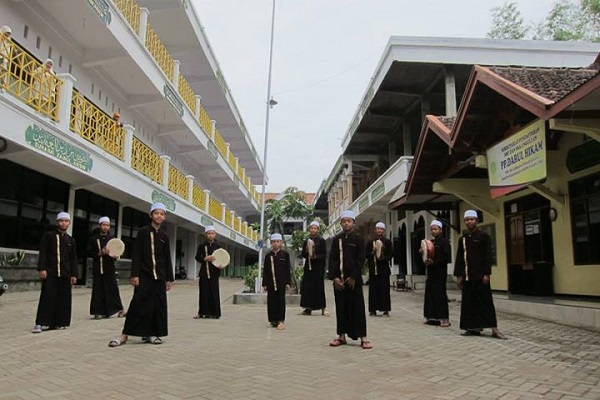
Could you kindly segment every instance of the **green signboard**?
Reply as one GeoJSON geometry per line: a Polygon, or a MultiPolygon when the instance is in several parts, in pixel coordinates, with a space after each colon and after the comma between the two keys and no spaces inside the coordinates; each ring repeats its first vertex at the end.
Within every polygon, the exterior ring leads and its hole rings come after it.
{"type": "Polygon", "coordinates": [[[359,212],[361,212],[366,208],[368,207],[369,203],[369,196],[364,196],[359,202],[359,212]]]}
{"type": "Polygon", "coordinates": [[[184,108],[183,104],[178,97],[178,96],[168,85],[164,85],[164,94],[165,98],[173,107],[179,114],[181,116],[183,116],[184,112],[184,108]]]}
{"type": "Polygon", "coordinates": [[[30,125],[25,132],[25,141],[33,147],[67,163],[83,171],[90,172],[93,166],[93,161],[90,154],[70,144],[58,137],[36,125],[30,125]]]}
{"type": "Polygon", "coordinates": [[[176,201],[171,197],[157,190],[153,190],[152,195],[152,202],[159,202],[164,203],[168,211],[174,212],[176,209],[176,201]]]}
{"type": "Polygon", "coordinates": [[[216,146],[211,139],[208,142],[208,146],[207,146],[209,151],[213,156],[216,159],[218,159],[219,152],[216,146]]]}
{"type": "Polygon", "coordinates": [[[235,232],[231,231],[230,232],[230,238],[233,240],[237,240],[237,234],[235,232]]]}
{"type": "Polygon", "coordinates": [[[386,183],[382,182],[374,188],[370,195],[371,199],[372,204],[373,203],[383,196],[385,193],[385,184],[386,183]]]}
{"type": "Polygon", "coordinates": [[[212,224],[212,220],[209,218],[203,215],[202,214],[200,221],[203,226],[213,225],[212,224]]]}
{"type": "Polygon", "coordinates": [[[107,25],[110,24],[111,20],[111,14],[109,10],[109,7],[105,0],[88,0],[88,4],[93,8],[100,17],[107,25]]]}

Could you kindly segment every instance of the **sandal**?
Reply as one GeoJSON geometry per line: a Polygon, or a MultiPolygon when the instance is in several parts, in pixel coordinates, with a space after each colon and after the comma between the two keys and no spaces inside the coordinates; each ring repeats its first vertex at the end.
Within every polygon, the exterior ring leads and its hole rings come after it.
{"type": "Polygon", "coordinates": [[[123,345],[128,341],[121,341],[121,339],[119,338],[114,338],[116,339],[112,339],[108,344],[109,347],[118,347],[123,345]]]}
{"type": "Polygon", "coordinates": [[[157,345],[162,344],[162,339],[156,336],[152,336],[145,338],[145,343],[147,343],[157,345]]]}
{"type": "Polygon", "coordinates": [[[465,332],[461,333],[461,336],[481,336],[481,332],[476,330],[466,330],[465,332]]]}
{"type": "Polygon", "coordinates": [[[122,312],[121,310],[118,314],[118,318],[122,318],[126,317],[127,312],[126,314],[126,312],[122,310],[122,312]]]}
{"type": "Polygon", "coordinates": [[[347,341],[345,339],[337,338],[333,340],[329,343],[329,346],[336,347],[342,345],[346,345],[347,343],[347,341]]]}
{"type": "Polygon", "coordinates": [[[361,341],[361,348],[364,349],[372,349],[372,344],[367,340],[363,340],[365,341],[361,341]]]}
{"type": "Polygon", "coordinates": [[[276,327],[277,330],[284,330],[285,328],[285,324],[283,323],[279,323],[276,327]]]}
{"type": "Polygon", "coordinates": [[[507,340],[507,337],[502,334],[501,332],[497,331],[495,332],[493,332],[491,336],[494,338],[503,340],[507,340]]]}
{"type": "Polygon", "coordinates": [[[451,325],[451,323],[447,321],[445,321],[441,323],[440,326],[440,327],[444,328],[452,326],[451,325]]]}

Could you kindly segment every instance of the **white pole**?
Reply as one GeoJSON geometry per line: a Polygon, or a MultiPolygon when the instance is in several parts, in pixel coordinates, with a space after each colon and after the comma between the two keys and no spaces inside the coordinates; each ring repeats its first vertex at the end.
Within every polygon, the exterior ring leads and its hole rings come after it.
{"type": "Polygon", "coordinates": [[[258,265],[258,274],[255,285],[255,293],[260,293],[262,289],[263,250],[266,244],[265,231],[265,199],[267,172],[267,159],[268,139],[271,102],[271,86],[272,70],[273,48],[274,37],[275,15],[275,0],[273,0],[272,9],[271,29],[268,74],[268,82],[266,104],[265,136],[264,141],[263,167],[262,194],[260,225],[260,231],[259,244],[260,242],[258,265]]]}

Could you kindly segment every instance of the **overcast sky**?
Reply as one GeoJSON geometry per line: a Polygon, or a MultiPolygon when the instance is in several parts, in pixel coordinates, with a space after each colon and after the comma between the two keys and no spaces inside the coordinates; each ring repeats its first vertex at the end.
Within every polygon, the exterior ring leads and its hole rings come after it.
{"type": "MultiPolygon", "coordinates": [[[[272,83],[272,95],[278,103],[271,111],[267,163],[268,191],[279,192],[292,185],[308,192],[314,192],[328,175],[341,153],[341,140],[345,134],[391,35],[414,36],[485,37],[491,24],[490,8],[502,4],[504,0],[276,0],[275,32],[272,83]]],[[[195,6],[231,92],[262,161],[264,142],[270,30],[272,0],[193,0],[195,6]]],[[[555,0],[516,0],[526,21],[538,21],[544,18],[555,0]]]]}

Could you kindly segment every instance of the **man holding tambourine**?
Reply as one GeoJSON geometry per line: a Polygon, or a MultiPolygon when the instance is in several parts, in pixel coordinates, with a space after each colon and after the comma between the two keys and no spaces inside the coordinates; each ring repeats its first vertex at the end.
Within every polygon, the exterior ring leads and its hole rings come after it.
{"type": "Polygon", "coordinates": [[[94,315],[94,319],[107,318],[118,313],[119,318],[124,316],[123,307],[116,278],[116,271],[115,262],[122,253],[124,246],[115,246],[122,243],[120,240],[115,238],[109,233],[111,224],[109,217],[104,216],[99,219],[98,228],[88,241],[87,248],[87,256],[93,259],[93,279],[92,292],[90,304],[90,315],[94,315]]]}
{"type": "Polygon", "coordinates": [[[221,271],[226,265],[217,262],[217,250],[219,253],[224,251],[216,240],[216,231],[214,226],[210,225],[205,228],[206,240],[199,245],[197,251],[195,258],[200,264],[200,269],[198,274],[199,280],[199,304],[198,313],[193,317],[194,319],[205,318],[219,319],[221,317],[219,279],[221,271]]]}

